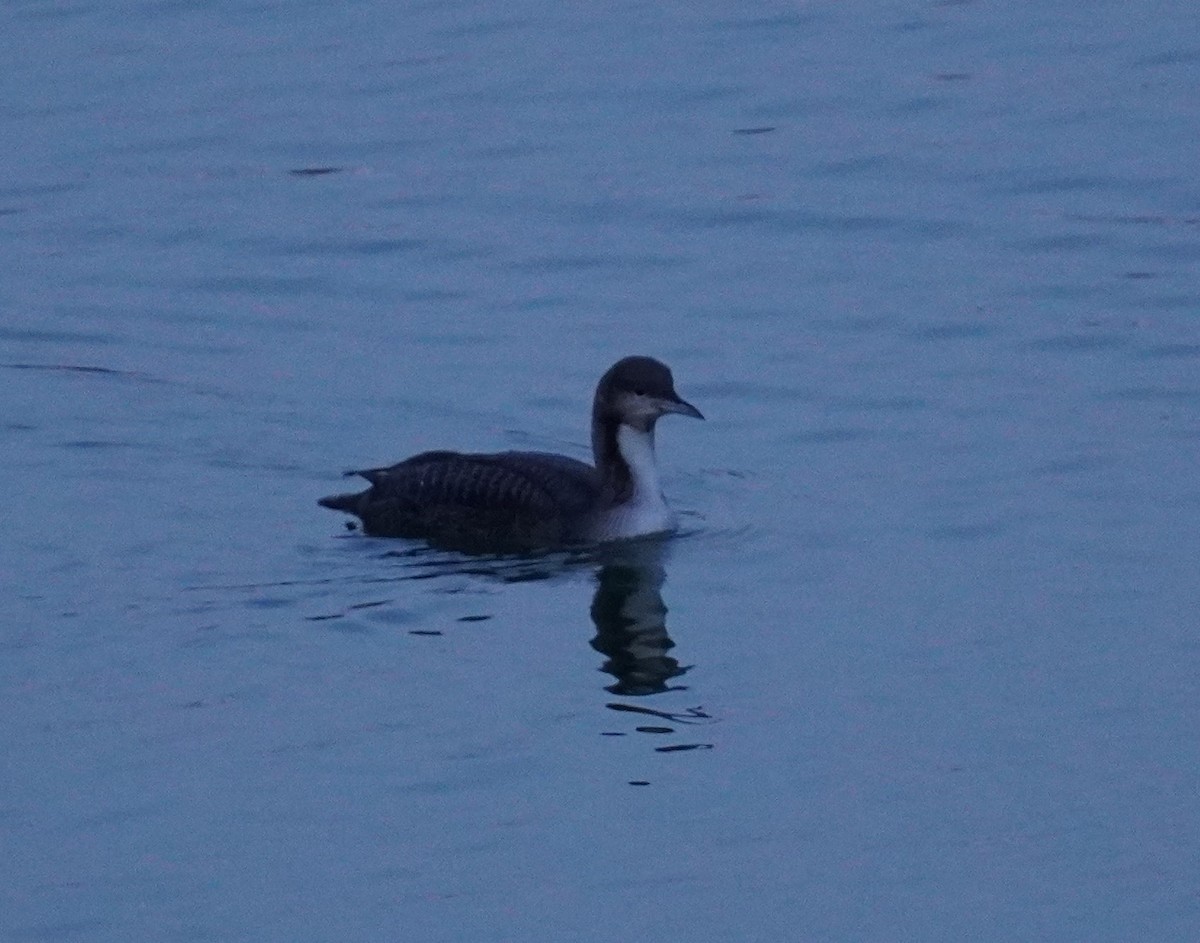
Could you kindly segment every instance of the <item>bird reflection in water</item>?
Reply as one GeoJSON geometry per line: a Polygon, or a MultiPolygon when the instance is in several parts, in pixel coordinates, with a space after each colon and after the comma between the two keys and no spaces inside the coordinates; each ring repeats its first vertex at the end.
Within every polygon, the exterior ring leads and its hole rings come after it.
{"type": "MultiPolygon", "coordinates": [[[[675,647],[666,627],[667,608],[662,597],[669,541],[663,538],[649,538],[604,546],[597,554],[597,586],[590,612],[597,631],[590,645],[607,658],[601,668],[616,680],[605,689],[618,696],[639,697],[687,689],[686,685],[670,683],[690,670],[669,653],[675,647]]],[[[639,733],[663,735],[677,734],[676,726],[711,723],[712,717],[699,708],[671,711],[617,701],[606,705],[610,710],[632,714],[645,721],[634,729],[639,733]]],[[[658,746],[656,752],[675,752],[711,748],[712,744],[697,742],[658,746]]],[[[640,780],[634,784],[648,784],[640,780]]]]}
{"type": "MultiPolygon", "coordinates": [[[[452,557],[423,547],[389,551],[386,555],[403,561],[406,571],[402,580],[444,579],[449,576],[479,577],[511,583],[551,580],[577,568],[595,568],[596,588],[589,611],[596,633],[590,645],[607,658],[600,669],[616,679],[605,690],[617,695],[637,697],[687,689],[685,685],[669,683],[690,670],[670,654],[675,645],[666,628],[667,609],[662,596],[670,537],[660,536],[593,546],[578,554],[504,558],[452,557]]],[[[346,612],[312,618],[342,618],[346,612]]]]}
{"type": "Polygon", "coordinates": [[[601,669],[617,679],[606,690],[618,695],[641,696],[682,689],[681,685],[669,685],[670,680],[684,674],[689,669],[668,653],[675,646],[666,629],[667,608],[660,593],[665,580],[666,541],[662,539],[643,539],[602,548],[598,556],[597,586],[590,613],[597,631],[591,642],[593,648],[607,657],[601,669]]]}
{"type": "MultiPolygon", "coordinates": [[[[552,580],[579,568],[595,568],[595,589],[589,613],[596,630],[590,646],[606,658],[599,669],[614,679],[604,690],[626,699],[687,690],[689,686],[675,682],[690,670],[670,653],[675,646],[666,627],[667,610],[662,594],[671,539],[664,535],[595,546],[575,554],[494,558],[450,555],[419,546],[389,551],[384,555],[403,562],[404,574],[394,580],[444,579],[455,576],[513,583],[552,580]]],[[[606,708],[638,719],[637,733],[660,735],[678,734],[677,727],[709,724],[715,720],[699,706],[672,710],[635,703],[608,702],[606,708]]],[[[688,742],[655,747],[657,753],[712,749],[712,743],[688,742]]],[[[308,617],[314,620],[342,619],[367,606],[381,606],[387,601],[354,604],[349,610],[308,617]]],[[[409,629],[410,633],[442,635],[441,630],[409,629]]],[[[460,621],[484,621],[489,615],[464,616],[460,621]]],[[[622,736],[622,732],[610,731],[606,736],[622,736]]]]}

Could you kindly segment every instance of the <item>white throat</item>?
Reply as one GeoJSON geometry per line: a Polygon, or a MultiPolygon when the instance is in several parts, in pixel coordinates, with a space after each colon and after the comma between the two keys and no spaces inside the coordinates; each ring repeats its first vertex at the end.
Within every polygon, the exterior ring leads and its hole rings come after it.
{"type": "Polygon", "coordinates": [[[616,435],[618,450],[630,469],[633,488],[632,502],[641,503],[652,500],[663,502],[661,485],[655,453],[653,433],[641,431],[623,423],[618,426],[616,435]]]}
{"type": "Polygon", "coordinates": [[[616,434],[617,448],[629,468],[632,482],[632,494],[627,501],[608,512],[601,528],[605,539],[636,537],[674,530],[677,521],[664,500],[655,453],[653,435],[621,423],[616,434]]]}

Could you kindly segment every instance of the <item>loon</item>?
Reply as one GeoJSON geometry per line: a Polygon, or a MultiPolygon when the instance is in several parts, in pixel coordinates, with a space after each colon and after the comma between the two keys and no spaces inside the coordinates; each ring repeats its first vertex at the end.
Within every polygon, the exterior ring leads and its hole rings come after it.
{"type": "Polygon", "coordinates": [[[630,356],[617,361],[600,379],[593,399],[591,432],[594,466],[567,456],[545,452],[513,451],[485,454],[430,450],[390,466],[350,471],[345,475],[362,477],[372,485],[366,491],[322,497],[319,505],[357,516],[368,535],[419,539],[443,548],[481,552],[544,549],[633,538],[674,531],[677,522],[663,496],[655,457],[654,436],[656,420],[669,413],[703,419],[701,412],[676,394],[671,370],[659,360],[644,356],[630,356]]]}

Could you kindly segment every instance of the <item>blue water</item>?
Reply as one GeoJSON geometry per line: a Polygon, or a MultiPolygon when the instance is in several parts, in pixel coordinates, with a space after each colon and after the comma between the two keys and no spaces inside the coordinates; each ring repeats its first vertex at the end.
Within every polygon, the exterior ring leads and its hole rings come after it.
{"type": "Polygon", "coordinates": [[[0,10],[0,126],[7,166],[0,188],[0,521],[0,939],[18,941],[272,941],[1185,940],[1199,937],[1200,598],[1199,48],[1191,4],[821,2],[804,4],[226,3],[18,3],[0,10]],[[595,379],[619,355],[661,356],[707,423],[663,420],[659,460],[685,532],[669,543],[535,559],[473,560],[351,534],[314,500],[341,487],[340,469],[393,461],[424,448],[541,448],[587,457],[586,415],[595,379]]]}

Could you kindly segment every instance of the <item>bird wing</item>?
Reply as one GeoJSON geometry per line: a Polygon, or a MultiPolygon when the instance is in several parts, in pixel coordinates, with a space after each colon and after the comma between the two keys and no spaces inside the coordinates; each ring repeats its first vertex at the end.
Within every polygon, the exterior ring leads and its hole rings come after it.
{"type": "Polygon", "coordinates": [[[393,466],[356,472],[372,483],[372,499],[395,501],[415,508],[453,506],[483,510],[540,513],[550,515],[582,512],[590,506],[598,490],[594,469],[580,461],[548,453],[512,452],[489,454],[470,454],[442,451],[421,453],[393,466]]]}
{"type": "Polygon", "coordinates": [[[598,474],[590,465],[551,453],[513,452],[478,454],[437,451],[419,454],[394,465],[352,472],[372,483],[370,488],[358,494],[336,495],[321,499],[321,505],[359,516],[367,534],[419,538],[452,549],[479,550],[524,549],[557,545],[577,539],[581,522],[595,506],[600,492],[598,474]]]}

